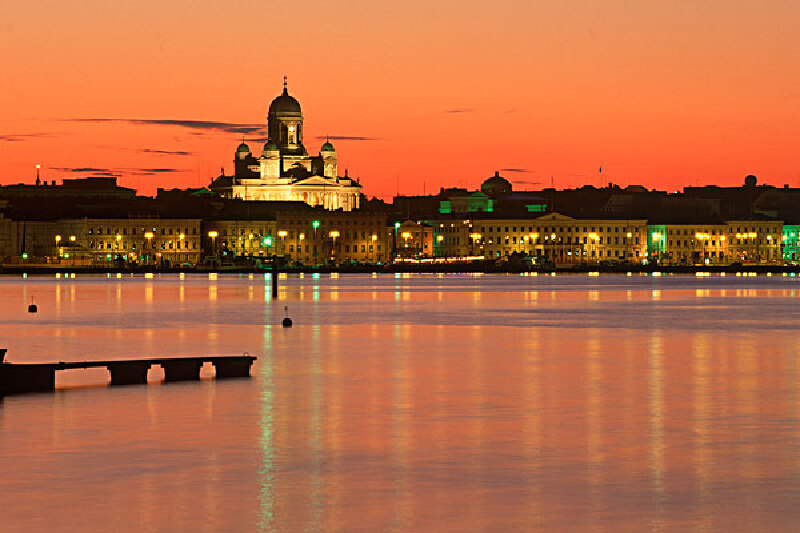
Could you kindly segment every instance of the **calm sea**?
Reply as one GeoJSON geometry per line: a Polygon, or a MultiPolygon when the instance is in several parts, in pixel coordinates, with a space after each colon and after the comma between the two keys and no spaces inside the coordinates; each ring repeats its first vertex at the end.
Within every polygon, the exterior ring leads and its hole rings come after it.
{"type": "Polygon", "coordinates": [[[426,275],[298,276],[282,279],[279,300],[270,299],[269,281],[258,275],[79,277],[0,277],[0,344],[16,362],[250,353],[259,357],[250,380],[204,380],[196,383],[160,384],[161,370],[152,369],[150,385],[108,389],[105,370],[74,370],[58,376],[56,393],[6,397],[0,404],[0,532],[103,531],[127,532],[176,531],[795,531],[800,529],[800,306],[800,277],[426,275]],[[280,328],[286,305],[295,327],[280,328]],[[31,298],[40,306],[38,315],[25,312],[31,298]]]}

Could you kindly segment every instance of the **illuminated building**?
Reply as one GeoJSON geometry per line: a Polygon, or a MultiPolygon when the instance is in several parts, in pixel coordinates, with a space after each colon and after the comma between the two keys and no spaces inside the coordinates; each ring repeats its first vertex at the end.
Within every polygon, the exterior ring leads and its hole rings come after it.
{"type": "Polygon", "coordinates": [[[631,261],[638,262],[646,257],[646,220],[623,220],[577,219],[556,213],[551,213],[537,218],[493,219],[489,218],[440,221],[434,225],[434,245],[437,255],[454,257],[475,256],[498,259],[507,258],[513,254],[520,254],[541,259],[559,265],[586,263],[631,261]]]}
{"type": "Polygon", "coordinates": [[[373,263],[389,262],[391,250],[391,242],[387,228],[385,214],[361,211],[353,212],[328,212],[310,209],[308,212],[287,211],[278,213],[276,223],[275,254],[306,265],[339,264],[346,262],[373,263]]]}
{"type": "Polygon", "coordinates": [[[395,256],[402,258],[410,258],[417,259],[429,257],[433,257],[433,230],[430,225],[414,221],[408,220],[393,228],[392,228],[395,245],[395,256]]]}
{"type": "Polygon", "coordinates": [[[782,234],[783,258],[785,262],[795,264],[800,260],[800,248],[798,245],[798,241],[800,238],[800,225],[783,225],[782,234]]]}
{"type": "Polygon", "coordinates": [[[766,220],[739,220],[739,221],[726,221],[726,241],[730,258],[729,262],[760,264],[767,263],[779,263],[783,261],[782,247],[783,243],[782,221],[766,220]]]}
{"type": "Polygon", "coordinates": [[[318,155],[310,157],[303,142],[304,124],[299,102],[289,94],[285,80],[283,93],[273,100],[269,107],[267,119],[268,138],[259,156],[253,155],[248,145],[243,142],[237,148],[234,160],[234,176],[219,176],[210,186],[211,190],[227,198],[266,201],[301,201],[313,206],[321,206],[326,209],[350,211],[359,207],[361,185],[346,173],[339,177],[337,154],[332,144],[327,141],[322,145],[318,155]]]}

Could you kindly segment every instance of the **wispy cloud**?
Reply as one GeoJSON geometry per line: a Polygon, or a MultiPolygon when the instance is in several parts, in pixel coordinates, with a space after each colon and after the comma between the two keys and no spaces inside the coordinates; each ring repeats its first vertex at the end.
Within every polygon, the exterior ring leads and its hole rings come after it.
{"type": "Polygon", "coordinates": [[[160,150],[147,148],[136,150],[140,152],[162,155],[185,156],[193,155],[193,152],[185,151],[180,151],[160,150]]]}
{"type": "Polygon", "coordinates": [[[168,173],[172,173],[189,172],[189,169],[162,168],[138,168],[134,169],[125,169],[133,174],[138,175],[148,175],[168,173]]]}
{"type": "Polygon", "coordinates": [[[445,113],[452,114],[470,113],[475,111],[475,109],[469,108],[455,108],[453,109],[449,109],[444,111],[445,113]]]}
{"type": "Polygon", "coordinates": [[[47,133],[43,132],[41,133],[17,134],[0,134],[0,141],[9,142],[19,142],[35,138],[50,137],[54,136],[54,133],[47,133]]]}
{"type": "Polygon", "coordinates": [[[363,136],[357,136],[335,135],[329,135],[325,136],[317,136],[316,139],[321,140],[327,140],[325,139],[334,140],[357,141],[374,141],[381,140],[380,138],[363,136]]]}
{"type": "Polygon", "coordinates": [[[89,175],[93,176],[118,177],[127,174],[142,176],[145,175],[153,175],[169,173],[174,173],[189,172],[189,169],[163,168],[122,168],[116,169],[92,167],[51,167],[51,170],[62,172],[89,175]]]}
{"type": "Polygon", "coordinates": [[[534,172],[533,170],[524,168],[503,168],[498,170],[501,172],[518,173],[530,173],[534,172]]]}
{"type": "Polygon", "coordinates": [[[77,173],[82,173],[105,172],[109,172],[112,170],[107,168],[87,167],[51,167],[51,169],[62,172],[77,173]]]}
{"type": "Polygon", "coordinates": [[[75,119],[62,119],[68,122],[100,123],[115,122],[137,125],[171,126],[196,130],[246,134],[266,131],[266,124],[232,123],[215,121],[201,120],[165,119],[143,119],[121,118],[77,118],[75,119]]]}

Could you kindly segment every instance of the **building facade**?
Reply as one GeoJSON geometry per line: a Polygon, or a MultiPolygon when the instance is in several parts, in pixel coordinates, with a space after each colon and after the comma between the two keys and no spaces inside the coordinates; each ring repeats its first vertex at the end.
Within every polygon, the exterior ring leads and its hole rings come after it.
{"type": "Polygon", "coordinates": [[[441,257],[482,256],[487,259],[504,259],[516,254],[534,257],[559,265],[606,262],[638,262],[644,259],[647,253],[646,234],[646,220],[623,220],[577,219],[556,213],[551,213],[537,218],[513,218],[505,219],[493,218],[439,221],[433,224],[435,253],[441,257]]]}
{"type": "Polygon", "coordinates": [[[267,118],[268,139],[257,156],[252,153],[249,146],[243,142],[238,146],[234,159],[234,176],[222,175],[212,182],[210,189],[226,198],[237,198],[247,200],[282,201],[302,201],[312,206],[320,206],[326,209],[350,211],[359,207],[361,185],[354,179],[349,177],[346,170],[343,176],[339,176],[337,154],[332,144],[326,140],[316,156],[310,156],[303,142],[304,120],[299,102],[289,94],[285,80],[283,93],[273,100],[269,107],[267,118]]]}

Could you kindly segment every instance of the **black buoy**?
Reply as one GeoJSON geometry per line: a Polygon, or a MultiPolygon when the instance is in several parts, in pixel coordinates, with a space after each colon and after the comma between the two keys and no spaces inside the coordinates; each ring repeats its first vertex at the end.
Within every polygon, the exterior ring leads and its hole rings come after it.
{"type": "Polygon", "coordinates": [[[31,302],[28,307],[28,312],[31,313],[36,313],[38,312],[38,308],[37,305],[33,302],[33,298],[31,298],[31,302]]]}
{"type": "Polygon", "coordinates": [[[286,316],[285,317],[282,321],[282,325],[284,328],[288,328],[292,327],[292,322],[291,318],[288,317],[288,306],[285,306],[285,312],[286,316]]]}

